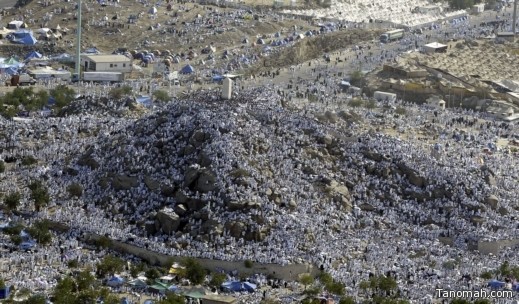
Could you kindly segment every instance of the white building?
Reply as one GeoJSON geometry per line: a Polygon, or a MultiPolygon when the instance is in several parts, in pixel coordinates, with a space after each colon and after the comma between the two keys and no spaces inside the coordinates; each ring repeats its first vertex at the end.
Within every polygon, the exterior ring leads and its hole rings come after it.
{"type": "Polygon", "coordinates": [[[82,65],[85,72],[89,71],[108,72],[118,72],[127,73],[131,72],[132,66],[132,60],[124,55],[82,55],[81,58],[82,65]]]}

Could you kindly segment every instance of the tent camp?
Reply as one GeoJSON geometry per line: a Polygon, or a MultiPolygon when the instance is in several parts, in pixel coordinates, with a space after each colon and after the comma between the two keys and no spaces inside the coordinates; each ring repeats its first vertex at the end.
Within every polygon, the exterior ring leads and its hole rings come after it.
{"type": "Polygon", "coordinates": [[[28,60],[36,58],[42,58],[43,56],[43,55],[36,51],[33,51],[31,52],[25,56],[25,60],[28,60]]]}
{"type": "Polygon", "coordinates": [[[100,53],[97,48],[93,47],[87,49],[83,52],[86,54],[100,54],[100,53]]]}
{"type": "Polygon", "coordinates": [[[9,22],[7,27],[8,29],[17,30],[21,28],[26,28],[27,26],[23,21],[15,20],[10,22],[9,22]]]}
{"type": "Polygon", "coordinates": [[[232,292],[239,292],[244,291],[253,292],[257,289],[257,285],[253,284],[249,282],[244,282],[244,283],[237,281],[229,281],[222,284],[221,287],[224,290],[232,292]]]}
{"type": "Polygon", "coordinates": [[[183,67],[180,72],[182,74],[190,74],[194,72],[194,68],[191,65],[187,65],[183,67]]]}
{"type": "Polygon", "coordinates": [[[123,285],[124,283],[124,279],[120,277],[116,276],[111,277],[113,278],[108,279],[106,285],[110,286],[111,287],[118,287],[123,285]]]}
{"type": "Polygon", "coordinates": [[[159,282],[156,281],[153,285],[149,286],[149,289],[152,291],[160,293],[165,293],[168,289],[169,286],[166,284],[159,282]]]}
{"type": "Polygon", "coordinates": [[[424,51],[426,54],[439,53],[443,53],[447,51],[448,46],[437,42],[434,42],[424,45],[424,51]]]}
{"type": "Polygon", "coordinates": [[[17,32],[13,33],[13,38],[11,41],[14,43],[22,44],[27,45],[34,45],[37,43],[37,39],[34,37],[32,32],[30,31],[22,30],[17,32]]]}
{"type": "Polygon", "coordinates": [[[143,289],[147,287],[147,285],[145,281],[140,279],[136,279],[131,281],[127,284],[133,288],[138,289],[143,289]]]}

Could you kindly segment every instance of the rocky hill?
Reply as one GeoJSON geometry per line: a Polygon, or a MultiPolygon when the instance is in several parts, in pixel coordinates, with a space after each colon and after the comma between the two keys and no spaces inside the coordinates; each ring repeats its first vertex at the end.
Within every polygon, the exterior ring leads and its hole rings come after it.
{"type": "Polygon", "coordinates": [[[133,125],[106,136],[73,161],[72,170],[87,170],[83,174],[64,177],[67,183],[73,181],[82,184],[85,190],[84,200],[106,210],[109,218],[120,219],[132,225],[137,235],[176,235],[168,244],[179,249],[186,247],[188,238],[194,242],[209,243],[223,235],[258,243],[274,245],[291,251],[291,255],[304,256],[318,244],[340,238],[353,227],[383,229],[395,227],[421,227],[431,224],[463,233],[451,225],[450,218],[455,217],[471,226],[486,222],[487,216],[500,217],[516,211],[499,202],[504,193],[493,191],[500,178],[488,167],[471,169],[449,166],[431,156],[429,151],[416,143],[373,133],[360,116],[353,111],[331,111],[317,115],[284,109],[278,96],[266,91],[251,91],[231,102],[219,100],[215,92],[199,93],[183,101],[177,100],[165,109],[139,120],[133,125]],[[439,218],[437,214],[450,214],[439,218]]]}

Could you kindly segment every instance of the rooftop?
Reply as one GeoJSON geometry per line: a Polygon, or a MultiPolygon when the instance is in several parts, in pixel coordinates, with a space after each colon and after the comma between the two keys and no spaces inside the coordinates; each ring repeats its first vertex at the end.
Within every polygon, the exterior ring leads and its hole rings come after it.
{"type": "Polygon", "coordinates": [[[83,55],[83,57],[88,59],[91,61],[98,63],[104,63],[108,62],[109,63],[126,62],[130,62],[132,60],[131,59],[123,55],[83,55]]]}

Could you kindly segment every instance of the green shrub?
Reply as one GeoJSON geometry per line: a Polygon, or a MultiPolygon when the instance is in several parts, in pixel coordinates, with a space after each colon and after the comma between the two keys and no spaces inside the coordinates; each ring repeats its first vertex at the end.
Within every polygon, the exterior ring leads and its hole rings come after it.
{"type": "Polygon", "coordinates": [[[253,266],[253,262],[250,260],[245,260],[244,262],[244,266],[247,268],[252,268],[253,266]]]}
{"type": "Polygon", "coordinates": [[[163,102],[168,102],[170,99],[170,97],[167,91],[161,90],[157,90],[153,92],[153,95],[156,101],[163,102]]]}
{"type": "Polygon", "coordinates": [[[24,166],[30,166],[37,163],[37,159],[30,155],[28,156],[24,156],[21,161],[21,164],[24,166]]]}
{"type": "Polygon", "coordinates": [[[83,193],[83,189],[81,185],[77,183],[72,183],[74,184],[70,184],[67,188],[67,191],[71,197],[77,197],[77,198],[81,197],[83,193]]]}

